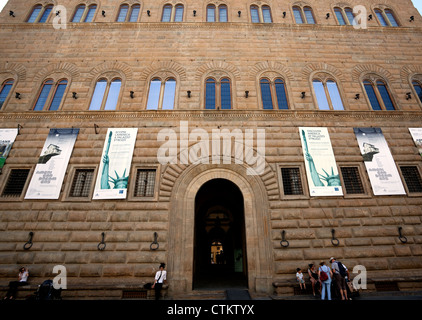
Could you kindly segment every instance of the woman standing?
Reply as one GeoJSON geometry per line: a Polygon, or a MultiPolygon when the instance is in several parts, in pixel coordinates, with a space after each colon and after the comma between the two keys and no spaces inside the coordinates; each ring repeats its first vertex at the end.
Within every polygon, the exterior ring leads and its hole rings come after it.
{"type": "Polygon", "coordinates": [[[331,269],[327,266],[325,265],[324,261],[320,261],[320,266],[318,270],[318,275],[321,282],[322,288],[321,296],[321,300],[325,300],[325,294],[327,291],[327,299],[331,301],[331,280],[333,275],[331,269]]]}

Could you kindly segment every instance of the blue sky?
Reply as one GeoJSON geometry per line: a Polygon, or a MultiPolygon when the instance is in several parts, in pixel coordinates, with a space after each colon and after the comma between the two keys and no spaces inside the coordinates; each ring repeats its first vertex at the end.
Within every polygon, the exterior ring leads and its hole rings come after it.
{"type": "MultiPolygon", "coordinates": [[[[415,6],[419,11],[422,16],[422,0],[412,0],[412,1],[415,6]]],[[[0,11],[2,10],[5,5],[8,1],[9,0],[0,0],[0,11]]],[[[364,0],[361,1],[364,2],[364,0]]]]}

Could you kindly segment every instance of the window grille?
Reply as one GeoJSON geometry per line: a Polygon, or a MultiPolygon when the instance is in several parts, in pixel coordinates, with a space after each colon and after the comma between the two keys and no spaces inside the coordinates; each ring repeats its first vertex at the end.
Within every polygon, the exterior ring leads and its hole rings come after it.
{"type": "Polygon", "coordinates": [[[94,173],[94,169],[76,169],[75,172],[70,192],[70,197],[88,197],[90,192],[91,185],[93,180],[94,173]]]}
{"type": "Polygon", "coordinates": [[[281,169],[284,194],[287,195],[303,195],[303,190],[300,172],[300,168],[283,168],[281,169]]]}
{"type": "Polygon", "coordinates": [[[415,166],[401,166],[400,168],[408,189],[409,193],[418,193],[422,192],[422,179],[417,167],[415,166]]]}
{"type": "Polygon", "coordinates": [[[152,169],[138,169],[137,172],[136,179],[136,183],[134,192],[134,196],[137,197],[153,197],[154,195],[155,184],[156,170],[152,169]]]}
{"type": "Polygon", "coordinates": [[[12,169],[10,173],[4,189],[2,195],[2,197],[20,197],[22,193],[25,186],[28,175],[30,171],[30,169],[12,169]]]}
{"type": "Polygon", "coordinates": [[[341,167],[341,171],[345,188],[347,194],[364,194],[365,192],[360,176],[358,167],[341,167]]]}

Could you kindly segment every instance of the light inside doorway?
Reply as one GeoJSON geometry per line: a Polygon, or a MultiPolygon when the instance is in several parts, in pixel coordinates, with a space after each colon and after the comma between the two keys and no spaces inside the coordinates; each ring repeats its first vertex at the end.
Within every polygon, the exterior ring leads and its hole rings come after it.
{"type": "Polygon", "coordinates": [[[223,260],[224,254],[223,246],[221,242],[216,241],[212,243],[211,248],[211,264],[224,264],[224,258],[223,260]]]}

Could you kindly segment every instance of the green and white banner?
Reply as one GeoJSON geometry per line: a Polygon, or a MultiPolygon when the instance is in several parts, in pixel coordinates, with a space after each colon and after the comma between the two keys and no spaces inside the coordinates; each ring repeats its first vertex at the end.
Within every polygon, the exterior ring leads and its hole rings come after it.
{"type": "Polygon", "coordinates": [[[138,128],[109,128],[107,133],[103,150],[102,157],[94,191],[93,199],[125,199],[127,195],[127,188],[131,164],[138,128]]]}
{"type": "Polygon", "coordinates": [[[353,128],[360,148],[370,180],[374,194],[375,195],[402,195],[406,194],[396,165],[384,136],[382,132],[381,128],[353,128]]]}
{"type": "Polygon", "coordinates": [[[422,157],[422,128],[409,128],[409,130],[412,136],[416,146],[419,150],[419,153],[422,157]]]}
{"type": "Polygon", "coordinates": [[[15,140],[18,133],[18,129],[0,129],[0,170],[2,169],[4,165],[6,160],[15,140]]]}
{"type": "Polygon", "coordinates": [[[80,129],[50,129],[50,132],[46,140],[27,191],[25,199],[59,199],[61,188],[68,164],[79,130],[80,129]]]}
{"type": "Polygon", "coordinates": [[[341,183],[331,143],[327,128],[313,127],[300,127],[299,129],[305,162],[309,188],[311,196],[342,196],[343,194],[341,183]]]}

